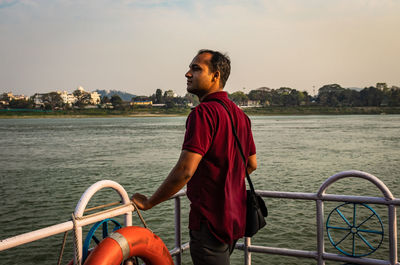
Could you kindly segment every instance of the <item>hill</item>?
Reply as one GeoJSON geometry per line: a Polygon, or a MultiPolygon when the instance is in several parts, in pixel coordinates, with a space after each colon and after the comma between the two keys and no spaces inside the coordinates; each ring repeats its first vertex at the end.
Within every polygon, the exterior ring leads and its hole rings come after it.
{"type": "Polygon", "coordinates": [[[136,95],[121,91],[117,90],[94,90],[102,97],[106,96],[109,98],[116,94],[121,97],[122,100],[125,101],[132,101],[130,100],[134,97],[136,97],[136,95]]]}

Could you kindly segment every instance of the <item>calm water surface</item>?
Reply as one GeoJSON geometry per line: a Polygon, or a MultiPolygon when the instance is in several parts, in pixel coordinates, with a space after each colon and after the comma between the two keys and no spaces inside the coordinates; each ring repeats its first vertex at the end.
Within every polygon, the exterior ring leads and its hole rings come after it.
{"type": "MultiPolygon", "coordinates": [[[[179,156],[185,128],[185,117],[143,118],[45,119],[0,119],[0,198],[2,202],[0,209],[0,235],[1,239],[69,220],[82,193],[97,180],[108,179],[117,181],[132,195],[135,191],[150,195],[167,175],[179,156]]],[[[256,189],[284,191],[315,192],[326,178],[341,171],[353,169],[368,172],[380,178],[389,188],[395,196],[400,197],[400,115],[383,115],[379,116],[341,116],[251,117],[258,158],[258,169],[252,174],[256,189]]],[[[270,212],[267,227],[252,239],[257,244],[315,251],[315,202],[267,199],[270,212]]],[[[60,235],[5,251],[0,253],[0,264],[56,264],[62,239],[60,235]]],[[[173,248],[173,202],[166,202],[143,214],[150,228],[164,240],[169,248],[173,248]]],[[[329,189],[329,193],[380,196],[376,188],[364,180],[341,180],[329,189]]],[[[253,264],[316,264],[314,260],[290,258],[269,255],[253,254],[253,264]]],[[[90,206],[119,200],[118,195],[108,189],[93,197],[90,206]]],[[[186,198],[183,202],[183,239],[188,241],[187,224],[188,203],[186,198]]],[[[371,256],[375,258],[385,258],[388,254],[387,244],[383,243],[382,247],[371,256]]],[[[65,265],[72,257],[71,233],[63,259],[65,265]]],[[[243,264],[243,254],[237,249],[232,256],[232,265],[243,264]]],[[[381,217],[387,230],[387,219],[385,207],[373,205],[381,217]]],[[[325,206],[327,214],[340,203],[329,203],[325,206]]],[[[184,255],[184,264],[191,264],[187,251],[184,255]]],[[[325,249],[337,253],[327,241],[325,249]]],[[[134,224],[139,225],[139,219],[134,217],[134,224]]],[[[326,264],[342,264],[332,262],[326,264]]]]}

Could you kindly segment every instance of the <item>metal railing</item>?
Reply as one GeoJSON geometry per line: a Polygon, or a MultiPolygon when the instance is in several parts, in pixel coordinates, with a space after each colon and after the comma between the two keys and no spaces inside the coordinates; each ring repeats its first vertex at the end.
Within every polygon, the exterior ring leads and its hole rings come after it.
{"type": "Polygon", "coordinates": [[[251,264],[251,252],[274,254],[298,257],[317,259],[317,265],[324,265],[326,260],[348,262],[357,264],[388,265],[399,265],[398,261],[397,244],[397,227],[396,206],[400,206],[400,200],[395,198],[385,184],[376,177],[370,174],[359,171],[345,171],[329,177],[320,187],[316,193],[281,192],[267,191],[255,191],[264,197],[307,200],[312,200],[316,202],[316,218],[317,240],[317,251],[309,251],[261,246],[257,246],[251,245],[250,239],[246,238],[244,244],[237,247],[245,251],[245,265],[251,264]],[[346,256],[325,252],[324,241],[324,201],[332,201],[358,203],[367,203],[387,205],[388,209],[389,245],[389,256],[387,260],[380,260],[376,259],[346,256]],[[325,194],[327,188],[340,179],[349,177],[366,179],[375,185],[382,193],[384,197],[351,196],[347,195],[341,195],[325,194]]]}
{"type": "Polygon", "coordinates": [[[79,264],[82,258],[82,227],[92,224],[105,219],[114,217],[116,216],[125,215],[125,226],[132,226],[132,212],[134,211],[134,207],[131,203],[128,195],[124,188],[119,184],[110,180],[104,180],[95,183],[87,189],[81,197],[75,209],[74,214],[76,219],[37,230],[12,237],[0,241],[0,251],[8,249],[45,238],[72,230],[75,232],[74,251],[74,264],[79,264]],[[122,205],[108,210],[85,216],[83,214],[89,201],[95,193],[104,188],[112,188],[118,193],[121,199],[122,205]]]}
{"type": "MultiPolygon", "coordinates": [[[[244,243],[237,243],[236,248],[244,251],[244,265],[251,265],[251,253],[262,253],[316,259],[318,265],[324,265],[326,260],[356,263],[356,264],[393,265],[400,265],[398,262],[397,243],[397,227],[396,206],[400,206],[400,199],[394,198],[390,191],[383,182],[376,177],[370,174],[358,171],[345,171],[332,176],[325,181],[320,187],[316,193],[283,192],[256,190],[257,193],[264,197],[288,199],[309,200],[316,202],[316,219],[317,241],[316,251],[312,251],[252,245],[250,238],[245,238],[244,243]],[[385,205],[388,207],[389,239],[389,256],[387,260],[381,260],[362,257],[362,258],[351,257],[325,252],[324,243],[324,201],[333,201],[359,203],[368,203],[385,205]],[[344,178],[353,177],[365,179],[374,184],[382,193],[384,197],[377,197],[357,196],[324,194],[328,187],[338,180],[344,178]]],[[[125,190],[118,183],[107,180],[95,183],[84,192],[75,210],[75,216],[77,217],[75,230],[78,238],[75,254],[75,261],[80,259],[82,254],[82,237],[81,232],[83,226],[90,225],[106,218],[110,218],[120,215],[125,215],[125,225],[132,225],[132,213],[134,209],[125,190]],[[123,205],[115,208],[80,218],[88,202],[95,192],[106,187],[110,187],[116,190],[120,195],[123,205]]],[[[74,225],[72,221],[59,224],[9,238],[0,241],[0,251],[15,247],[20,245],[65,232],[74,229],[74,225]]],[[[189,249],[189,243],[182,244],[181,229],[181,197],[187,193],[183,190],[173,196],[175,203],[175,245],[174,249],[170,250],[171,255],[175,257],[175,264],[180,265],[183,251],[189,249]]]]}
{"type": "MultiPolygon", "coordinates": [[[[397,244],[397,227],[396,206],[400,206],[400,199],[394,198],[392,194],[385,184],[376,177],[370,174],[359,171],[344,171],[328,178],[320,187],[316,193],[284,192],[256,190],[257,193],[264,197],[287,199],[310,200],[316,202],[316,219],[317,241],[316,251],[312,251],[252,245],[251,238],[245,238],[243,243],[237,243],[236,248],[244,251],[244,265],[251,265],[251,252],[258,253],[273,254],[296,257],[309,258],[317,260],[317,265],[325,265],[326,260],[345,262],[357,264],[386,265],[400,265],[398,261],[397,244]],[[387,205],[388,209],[389,237],[389,256],[387,260],[381,260],[362,257],[351,257],[325,252],[324,241],[324,201],[350,202],[353,203],[367,203],[387,205]],[[325,194],[326,189],[337,181],[344,178],[361,178],[369,181],[375,185],[382,193],[384,197],[353,196],[349,195],[343,195],[325,194]]],[[[180,228],[180,198],[184,193],[175,194],[175,224],[176,246],[172,253],[176,256],[176,264],[181,265],[181,254],[183,250],[189,247],[187,243],[179,249],[181,245],[180,228]]]]}

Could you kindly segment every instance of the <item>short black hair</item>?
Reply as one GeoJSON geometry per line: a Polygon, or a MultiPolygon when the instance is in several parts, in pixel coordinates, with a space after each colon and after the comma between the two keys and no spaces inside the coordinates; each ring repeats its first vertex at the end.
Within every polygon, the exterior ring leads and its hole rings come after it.
{"type": "Polygon", "coordinates": [[[227,55],[217,51],[206,49],[202,49],[200,50],[199,50],[197,55],[203,54],[204,53],[208,53],[212,55],[209,66],[209,69],[213,72],[219,71],[221,76],[220,77],[222,87],[224,87],[229,76],[231,70],[230,59],[227,55]]]}

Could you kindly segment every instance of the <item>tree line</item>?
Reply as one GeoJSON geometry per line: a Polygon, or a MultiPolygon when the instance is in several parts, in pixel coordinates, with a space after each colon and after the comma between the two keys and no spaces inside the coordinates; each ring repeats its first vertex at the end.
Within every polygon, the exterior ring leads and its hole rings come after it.
{"type": "Polygon", "coordinates": [[[384,83],[378,83],[376,87],[370,86],[359,91],[352,89],[344,88],[337,84],[333,84],[325,85],[318,90],[318,94],[314,96],[309,95],[306,91],[298,91],[298,90],[286,87],[282,87],[278,89],[272,89],[264,87],[254,90],[252,90],[247,94],[241,91],[236,91],[228,96],[238,105],[258,106],[300,106],[315,105],[333,107],[352,107],[375,106],[400,106],[400,87],[393,86],[390,88],[384,83]]]}
{"type": "MultiPolygon", "coordinates": [[[[247,94],[242,91],[228,93],[229,98],[239,106],[258,107],[269,107],[278,106],[282,107],[315,105],[333,107],[353,107],[376,106],[389,106],[393,107],[400,106],[400,88],[395,86],[389,87],[384,83],[378,83],[376,87],[373,86],[367,87],[359,91],[352,89],[344,88],[337,84],[325,85],[318,89],[318,94],[314,96],[310,95],[305,91],[300,91],[287,87],[283,87],[276,89],[272,89],[265,87],[252,90],[247,94]]],[[[143,107],[149,108],[156,104],[165,108],[183,107],[196,106],[199,102],[197,96],[188,93],[184,96],[176,96],[171,89],[163,92],[161,89],[157,89],[154,94],[147,96],[137,96],[132,98],[130,102],[123,101],[119,95],[115,93],[112,97],[103,96],[98,107],[103,108],[109,107],[114,109],[125,110],[143,107]],[[139,106],[131,103],[144,102],[147,101],[153,104],[139,106]]],[[[78,90],[73,93],[77,100],[73,105],[66,105],[63,101],[60,95],[56,91],[41,95],[42,104],[42,108],[49,110],[80,108],[84,108],[90,104],[88,96],[78,91],[78,90]]],[[[27,99],[9,99],[5,93],[0,96],[3,108],[26,109],[30,109],[37,108],[34,101],[35,95],[27,99]]]]}

